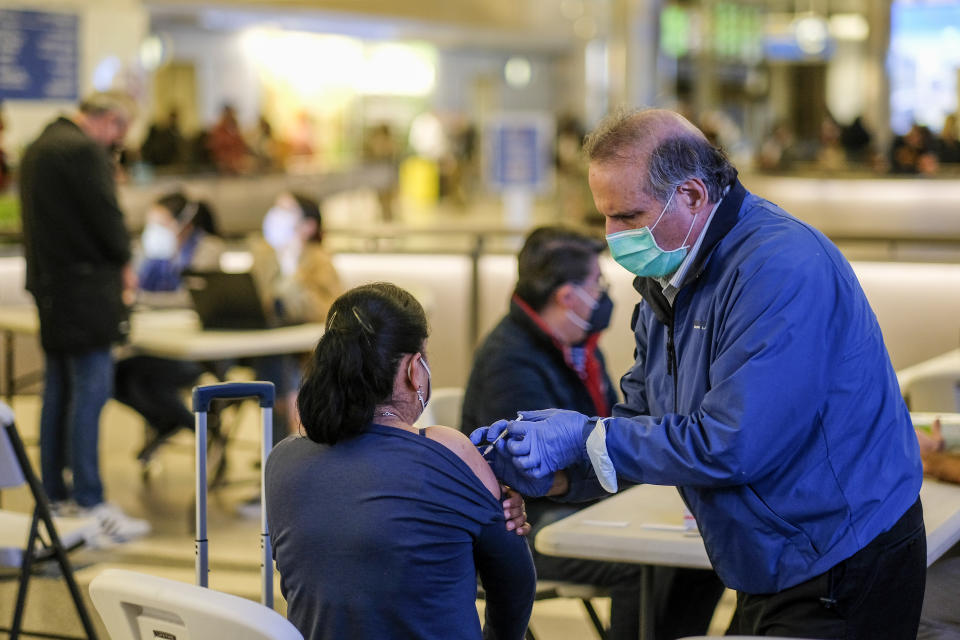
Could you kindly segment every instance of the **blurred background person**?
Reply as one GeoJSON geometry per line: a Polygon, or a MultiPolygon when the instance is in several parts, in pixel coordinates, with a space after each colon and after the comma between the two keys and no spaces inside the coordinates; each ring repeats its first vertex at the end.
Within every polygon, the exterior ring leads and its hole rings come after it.
{"type": "MultiPolygon", "coordinates": [[[[186,304],[187,300],[180,281],[185,270],[216,270],[225,246],[218,233],[213,211],[206,202],[189,200],[181,191],[160,198],[148,211],[140,246],[142,257],[138,270],[139,280],[139,299],[146,303],[171,300],[164,295],[180,293],[172,298],[174,302],[186,304]]],[[[183,390],[194,385],[205,369],[197,362],[141,355],[134,355],[117,361],[115,380],[115,398],[134,409],[143,416],[152,432],[137,456],[141,462],[148,462],[159,446],[182,428],[194,428],[193,415],[182,400],[183,390]]]]}
{"type": "Polygon", "coordinates": [[[583,138],[586,132],[579,118],[570,113],[559,116],[557,123],[557,134],[555,152],[555,164],[557,175],[557,201],[561,220],[573,225],[588,224],[595,226],[602,226],[602,218],[596,211],[586,181],[586,164],[581,152],[583,138]]]}
{"type": "Polygon", "coordinates": [[[136,278],[130,265],[129,239],[116,196],[114,161],[109,151],[121,145],[134,114],[135,106],[126,94],[96,93],[83,100],[73,117],[60,117],[46,127],[24,154],[20,174],[20,191],[26,263],[26,287],[34,296],[39,315],[41,344],[44,352],[44,385],[40,425],[40,452],[43,487],[58,512],[74,511],[97,520],[102,538],[120,542],[147,534],[151,527],[147,521],[129,517],[116,505],[106,502],[99,467],[99,423],[101,411],[112,392],[115,369],[110,347],[122,339],[127,323],[126,304],[131,304],[136,278]]]}
{"type": "Polygon", "coordinates": [[[863,122],[863,117],[858,115],[854,119],[849,125],[841,128],[840,137],[840,143],[844,150],[846,159],[848,163],[857,164],[866,164],[870,159],[870,154],[872,135],[863,122]]]}
{"type": "Polygon", "coordinates": [[[381,166],[389,170],[392,177],[389,185],[378,189],[377,196],[380,205],[382,221],[390,223],[393,219],[394,200],[397,194],[396,186],[399,157],[399,150],[392,129],[388,123],[384,122],[371,128],[364,142],[364,161],[381,166]]]}
{"type": "Polygon", "coordinates": [[[830,114],[826,114],[821,121],[819,135],[819,146],[816,156],[816,164],[819,169],[830,171],[841,170],[847,168],[847,158],[841,142],[842,129],[830,114]]]}
{"type": "Polygon", "coordinates": [[[140,244],[141,260],[138,268],[139,288],[141,292],[173,292],[181,289],[181,275],[186,269],[201,270],[214,270],[219,268],[219,258],[226,248],[218,230],[214,212],[208,203],[188,199],[183,192],[175,192],[162,197],[148,210],[140,244]]]}
{"type": "Polygon", "coordinates": [[[896,137],[891,149],[891,172],[903,174],[928,174],[936,172],[936,152],[932,135],[929,128],[914,122],[905,135],[896,137]]]}
{"type": "Polygon", "coordinates": [[[177,109],[171,109],[167,116],[166,122],[155,122],[151,124],[146,137],[140,149],[141,160],[146,163],[155,167],[165,167],[182,164],[184,157],[184,142],[179,123],[179,113],[177,109]]]}
{"type": "Polygon", "coordinates": [[[265,115],[261,114],[258,118],[256,125],[250,132],[248,136],[248,146],[255,162],[254,169],[260,172],[271,172],[280,168],[280,155],[278,149],[278,144],[273,135],[273,127],[265,115]]]}
{"type": "Polygon", "coordinates": [[[295,164],[310,163],[315,153],[315,131],[313,118],[308,111],[302,110],[297,115],[287,140],[287,152],[291,161],[295,164]]]}
{"type": "MultiPolygon", "coordinates": [[[[261,236],[254,236],[249,240],[253,257],[253,274],[265,306],[282,325],[306,322],[324,323],[332,301],[344,291],[330,255],[323,246],[322,217],[318,202],[302,194],[281,193],[263,219],[261,236]]],[[[274,442],[278,442],[297,426],[295,404],[300,378],[300,364],[296,356],[270,356],[256,359],[257,378],[275,383],[278,398],[274,422],[274,442]]]]}
{"type": "Polygon", "coordinates": [[[390,637],[437,639],[524,638],[532,608],[536,579],[526,541],[508,528],[501,502],[501,488],[481,455],[460,432],[444,426],[413,427],[430,401],[431,375],[425,352],[428,331],[425,311],[411,294],[387,282],[353,288],[335,301],[297,400],[307,437],[291,437],[278,444],[267,461],[265,485],[269,526],[289,618],[308,640],[347,638],[377,640],[390,637]],[[478,577],[486,592],[486,628],[482,633],[475,603],[478,577]]]}
{"type": "Polygon", "coordinates": [[[775,171],[788,170],[796,160],[795,136],[789,126],[784,122],[778,122],[773,128],[771,132],[759,146],[756,162],[758,168],[767,171],[775,171]]]}
{"type": "Polygon", "coordinates": [[[944,123],[939,136],[936,141],[937,154],[939,162],[950,164],[960,163],[960,128],[958,128],[958,113],[953,113],[946,116],[944,123]]]}
{"type": "Polygon", "coordinates": [[[250,172],[253,161],[246,143],[240,130],[235,111],[232,105],[226,104],[222,108],[219,120],[212,128],[206,138],[206,144],[209,150],[213,161],[218,171],[228,174],[245,174],[250,172]]]}

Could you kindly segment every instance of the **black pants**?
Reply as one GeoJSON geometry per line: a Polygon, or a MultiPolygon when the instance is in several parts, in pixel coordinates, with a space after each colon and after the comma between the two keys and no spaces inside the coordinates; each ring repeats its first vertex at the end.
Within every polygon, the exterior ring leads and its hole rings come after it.
{"type": "Polygon", "coordinates": [[[912,640],[916,638],[925,585],[926,569],[926,541],[920,499],[889,530],[881,534],[855,554],[819,576],[775,594],[754,595],[738,593],[736,612],[728,634],[855,640],[912,640]]]}
{"type": "Polygon", "coordinates": [[[147,356],[134,356],[118,361],[115,371],[115,398],[139,412],[160,436],[182,428],[194,428],[193,414],[183,401],[182,390],[194,385],[203,370],[199,363],[147,356]]]}

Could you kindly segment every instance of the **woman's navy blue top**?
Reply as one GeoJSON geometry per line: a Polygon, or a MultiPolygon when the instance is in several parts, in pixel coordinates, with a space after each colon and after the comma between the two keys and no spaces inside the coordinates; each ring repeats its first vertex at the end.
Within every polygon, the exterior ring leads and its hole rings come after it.
{"type": "Polygon", "coordinates": [[[436,639],[523,638],[529,618],[535,589],[534,569],[525,539],[506,530],[502,507],[467,464],[446,447],[421,435],[373,423],[360,435],[328,447],[302,437],[291,436],[272,449],[266,468],[266,500],[269,529],[290,621],[309,639],[436,639]],[[475,603],[478,574],[487,594],[487,620],[482,634],[475,603]]]}

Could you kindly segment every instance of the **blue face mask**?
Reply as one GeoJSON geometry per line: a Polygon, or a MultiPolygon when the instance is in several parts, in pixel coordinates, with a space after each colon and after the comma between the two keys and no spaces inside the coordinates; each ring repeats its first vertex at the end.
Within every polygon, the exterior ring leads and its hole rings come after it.
{"type": "Polygon", "coordinates": [[[574,289],[576,294],[585,302],[591,306],[591,314],[588,320],[583,319],[570,309],[566,309],[566,315],[573,325],[586,332],[597,332],[608,328],[613,308],[613,302],[606,290],[602,290],[598,298],[594,299],[578,285],[574,289]]]}
{"type": "Polygon", "coordinates": [[[616,262],[630,272],[641,277],[663,277],[676,271],[686,257],[688,250],[686,243],[691,234],[696,215],[680,247],[674,250],[666,251],[660,248],[655,239],[652,232],[664,215],[676,191],[674,190],[653,226],[626,230],[607,235],[606,239],[612,256],[616,262]]]}

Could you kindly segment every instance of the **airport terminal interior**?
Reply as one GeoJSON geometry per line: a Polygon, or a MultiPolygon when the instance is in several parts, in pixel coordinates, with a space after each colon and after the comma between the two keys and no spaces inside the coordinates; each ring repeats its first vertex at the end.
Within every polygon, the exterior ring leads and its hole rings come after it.
{"type": "MultiPolygon", "coordinates": [[[[20,168],[29,146],[57,116],[75,114],[80,101],[95,92],[123,93],[132,115],[123,141],[111,147],[116,192],[135,267],[157,256],[151,240],[159,205],[180,193],[181,205],[165,205],[177,231],[211,219],[220,249],[211,272],[253,273],[258,245],[273,244],[264,220],[301,196],[316,202],[322,217],[322,245],[343,289],[383,280],[409,290],[427,312],[432,396],[420,423],[460,427],[460,408],[476,348],[507,312],[517,275],[517,253],[532,228],[562,224],[603,242],[605,225],[589,189],[582,140],[610,111],[648,107],[668,108],[685,116],[728,155],[745,187],[824,233],[850,262],[874,313],[915,426],[926,430],[939,416],[947,451],[960,441],[960,0],[206,0],[5,0],[0,5],[0,397],[9,406],[33,472],[40,477],[40,423],[45,363],[33,297],[27,290],[20,168]]],[[[195,583],[195,432],[181,424],[163,433],[119,394],[107,402],[99,418],[99,465],[107,500],[150,530],[123,540],[63,529],[70,565],[97,638],[110,637],[88,593],[91,580],[111,568],[195,583]]],[[[149,291],[142,288],[129,302],[128,335],[112,352],[116,362],[144,355],[189,363],[194,377],[178,391],[188,412],[192,385],[261,379],[267,358],[303,364],[322,333],[322,317],[272,329],[278,305],[257,306],[260,324],[220,327],[203,308],[211,294],[185,280],[168,291],[149,291]]],[[[260,410],[250,399],[216,407],[207,439],[209,587],[257,602],[261,593],[260,410]]],[[[24,578],[20,566],[36,493],[0,468],[0,516],[0,527],[0,627],[10,630],[24,578]]],[[[48,637],[87,637],[60,565],[41,549],[27,587],[22,626],[48,637]]],[[[631,317],[640,298],[628,273],[606,251],[598,261],[615,307],[599,342],[613,386],[635,361],[631,317]]],[[[535,602],[529,629],[540,640],[601,637],[576,590],[562,590],[535,602]]],[[[734,612],[735,592],[727,589],[705,633],[722,636],[734,612]]],[[[960,497],[953,497],[952,530],[927,544],[950,547],[960,539],[960,497]]],[[[610,617],[610,596],[601,589],[588,593],[602,627],[610,617]]],[[[654,525],[684,529],[684,514],[679,506],[654,525]]],[[[295,423],[291,395],[281,396],[276,410],[295,423]]],[[[274,573],[275,611],[288,610],[274,573]]]]}

